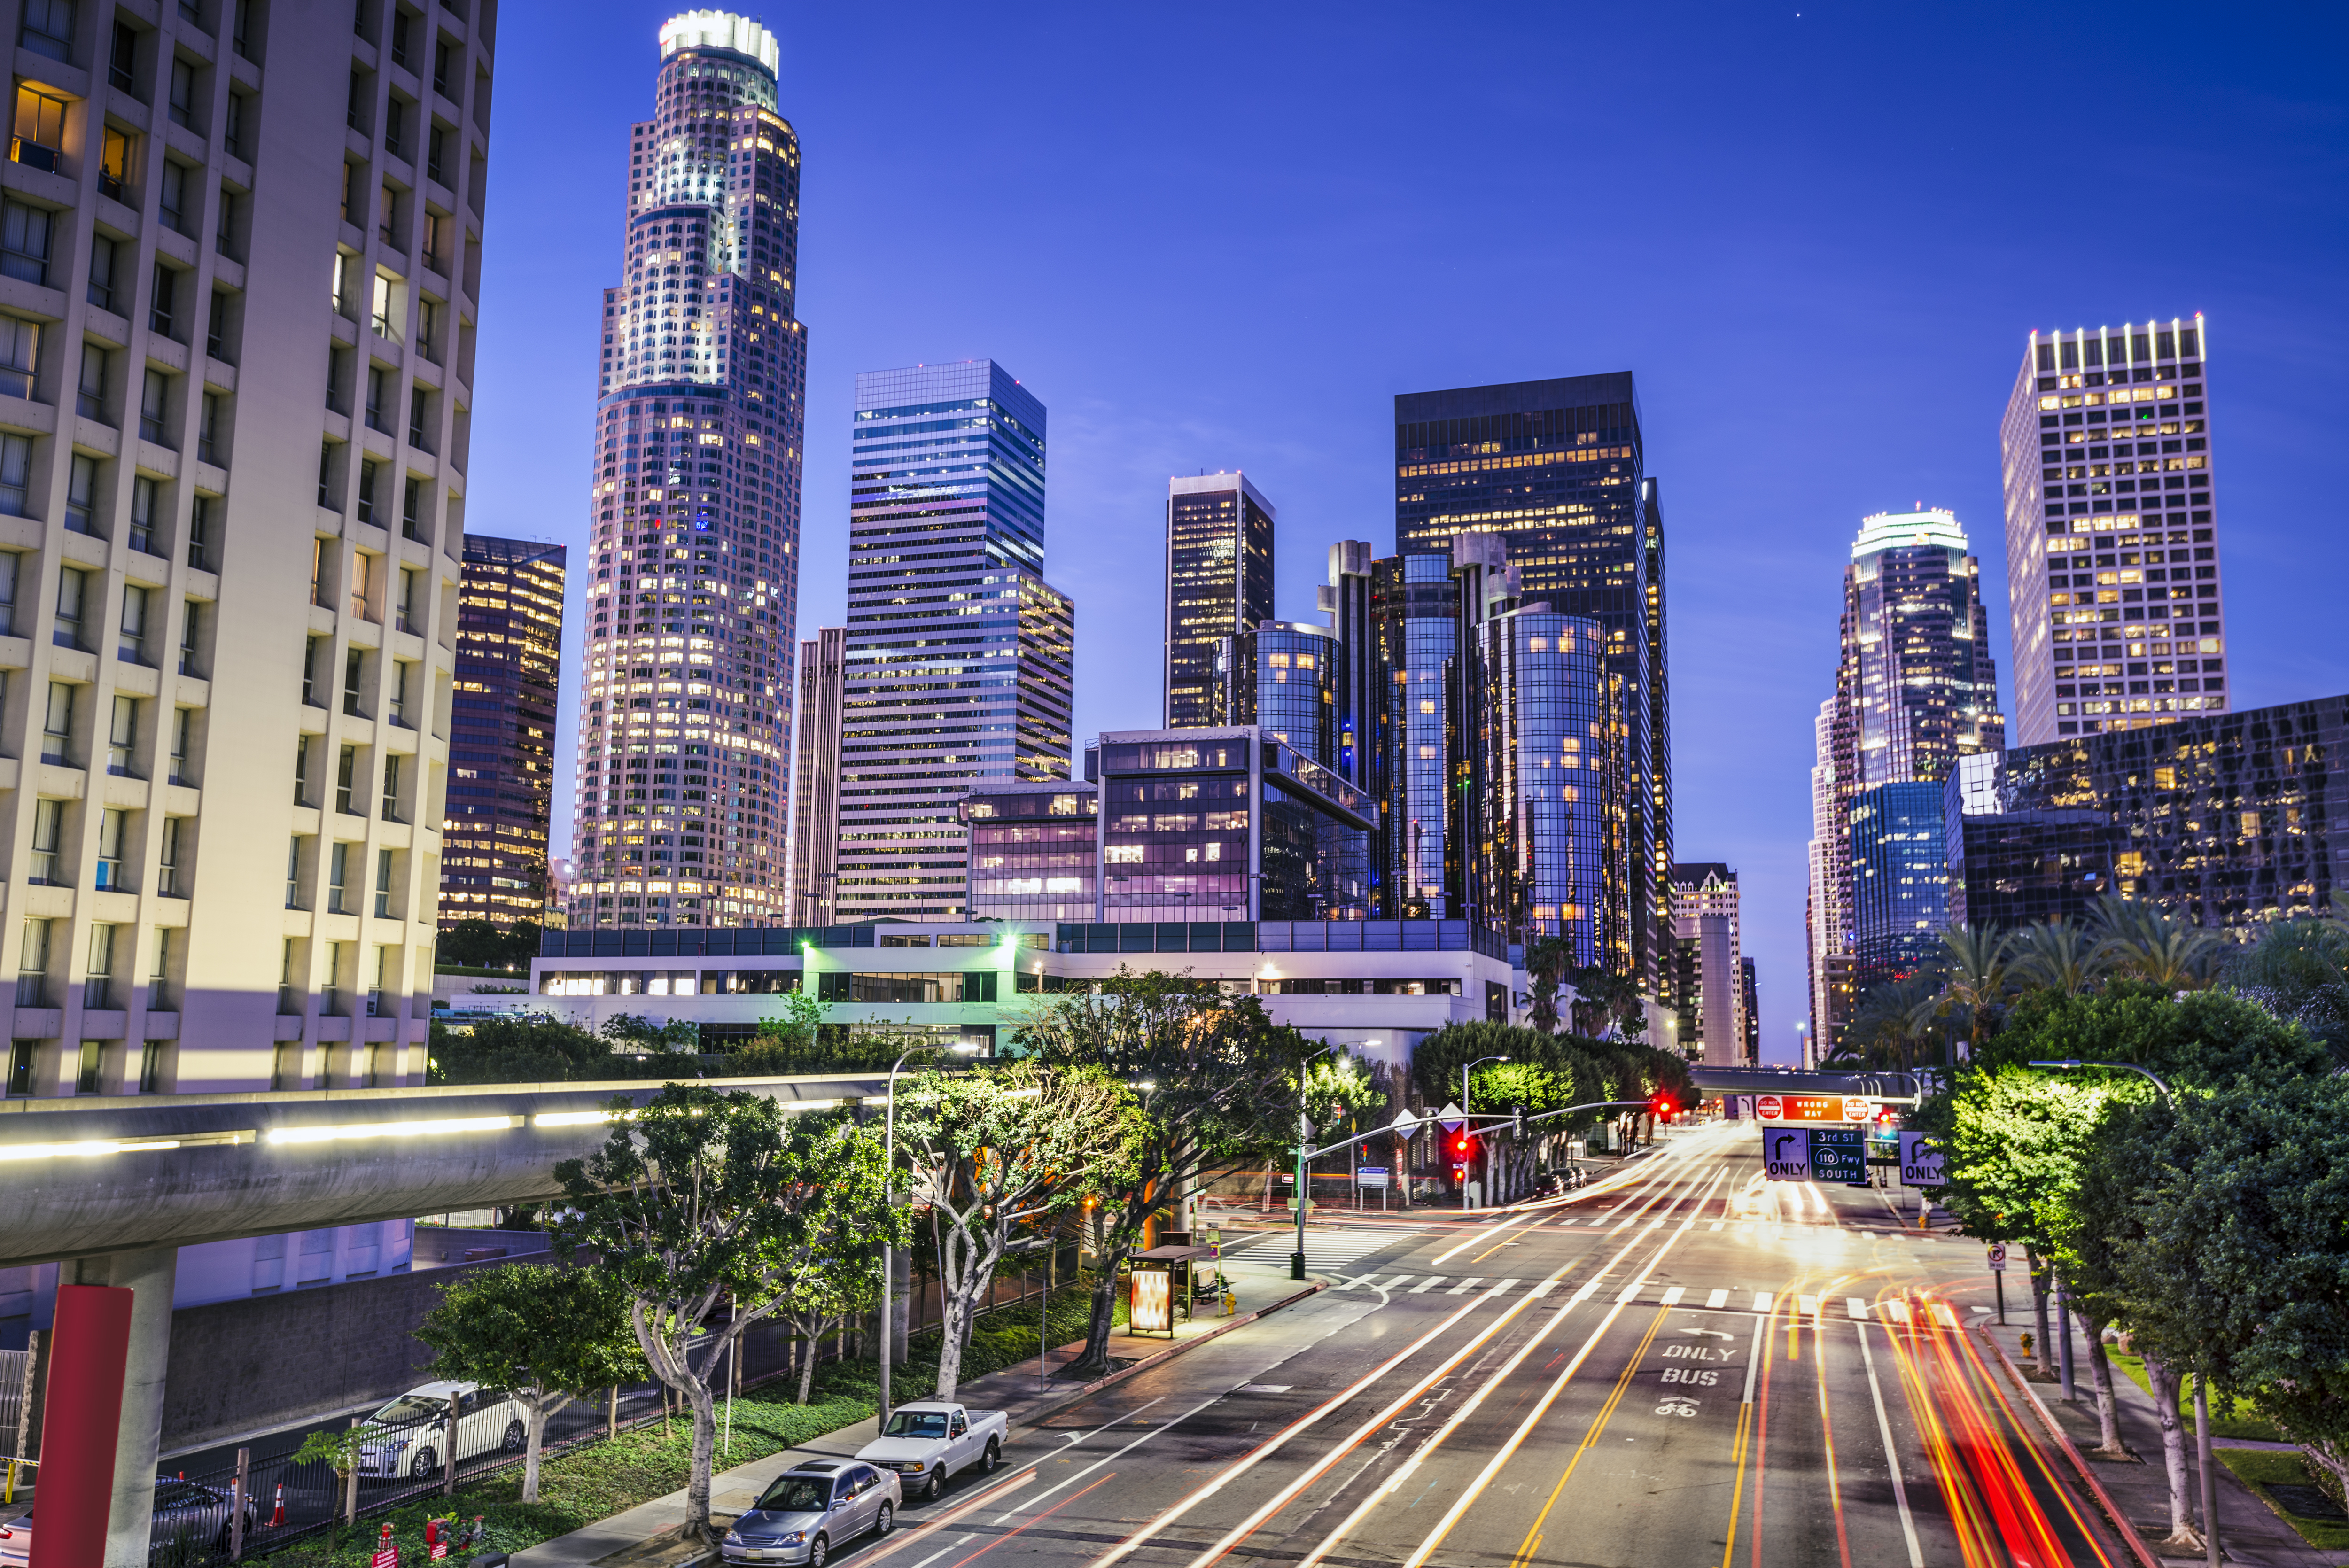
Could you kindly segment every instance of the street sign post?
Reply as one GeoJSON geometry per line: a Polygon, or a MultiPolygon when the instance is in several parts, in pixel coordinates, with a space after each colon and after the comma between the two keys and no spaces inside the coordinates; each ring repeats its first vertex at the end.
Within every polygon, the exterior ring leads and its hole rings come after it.
{"type": "Polygon", "coordinates": [[[1783,1117],[1784,1102],[1781,1096],[1765,1094],[1755,1097],[1753,1102],[1757,1119],[1766,1122],[1781,1120],[1783,1117]]]}
{"type": "Polygon", "coordinates": [[[2005,1326],[2006,1323],[2003,1286],[2003,1274],[2006,1265],[2006,1247],[2003,1243],[1991,1244],[1988,1249],[1989,1265],[1992,1273],[2000,1326],[2005,1326]]]}
{"type": "Polygon", "coordinates": [[[1763,1135],[1765,1175],[1772,1181],[1807,1181],[1811,1174],[1810,1147],[1812,1133],[1807,1130],[1765,1127],[1763,1135]]]}
{"type": "Polygon", "coordinates": [[[1809,1131],[1808,1150],[1812,1179],[1821,1181],[1865,1186],[1868,1181],[1863,1127],[1846,1125],[1834,1127],[1813,1127],[1809,1131]]]}

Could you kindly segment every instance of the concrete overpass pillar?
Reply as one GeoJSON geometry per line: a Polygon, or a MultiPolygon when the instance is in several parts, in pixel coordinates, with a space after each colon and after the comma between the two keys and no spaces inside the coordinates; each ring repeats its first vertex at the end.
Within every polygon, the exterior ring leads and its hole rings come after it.
{"type": "Polygon", "coordinates": [[[174,1246],[83,1260],[73,1265],[75,1283],[128,1288],[133,1292],[129,1349],[116,1453],[105,1568],[146,1568],[168,1363],[178,1248],[174,1246]]]}

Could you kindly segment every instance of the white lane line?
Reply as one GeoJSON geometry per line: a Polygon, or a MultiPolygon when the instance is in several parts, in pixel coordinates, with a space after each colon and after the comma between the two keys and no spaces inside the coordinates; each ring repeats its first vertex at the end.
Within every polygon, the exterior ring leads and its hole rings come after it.
{"type": "MultiPolygon", "coordinates": [[[[1876,1411],[1879,1434],[1884,1446],[1911,1568],[1923,1568],[1923,1559],[1906,1491],[1899,1458],[1894,1445],[1886,1408],[1872,1359],[1865,1324],[1857,1330],[1876,1411]]],[[[1889,1329],[1878,1326],[1888,1339],[1888,1347],[1892,1347],[1889,1329]]]]}
{"type": "Polygon", "coordinates": [[[1706,1304],[1707,1307],[1713,1309],[1720,1309],[1724,1307],[1728,1300],[1729,1293],[1726,1288],[1716,1288],[1709,1294],[1706,1304]]]}
{"type": "Polygon", "coordinates": [[[1742,1403],[1751,1406],[1754,1402],[1758,1371],[1761,1358],[1763,1335],[1769,1320],[1765,1317],[1756,1317],[1749,1354],[1749,1365],[1744,1386],[1742,1403]]]}
{"type": "Polygon", "coordinates": [[[949,1542],[936,1553],[914,1564],[911,1568],[925,1568],[955,1549],[968,1542],[976,1537],[972,1534],[965,1534],[949,1542]]]}
{"type": "MultiPolygon", "coordinates": [[[[1121,1449],[1049,1488],[1024,1500],[1023,1505],[999,1515],[990,1523],[999,1527],[1018,1514],[1065,1488],[1136,1447],[1205,1409],[1226,1396],[1218,1394],[1196,1405],[1157,1428],[1145,1431],[1121,1449]]],[[[1099,1432],[1117,1424],[1113,1421],[1083,1435],[1069,1445],[1065,1452],[1099,1432]]],[[[1146,1405],[1118,1418],[1122,1421],[1151,1407],[1146,1405]]],[[[1163,1398],[1150,1403],[1163,1402],[1163,1398]]]]}
{"type": "Polygon", "coordinates": [[[1667,1289],[1663,1295],[1661,1305],[1668,1307],[1679,1305],[1685,1293],[1685,1287],[1676,1285],[1667,1289]]]}
{"type": "Polygon", "coordinates": [[[1431,1262],[1444,1262],[1462,1251],[1490,1242],[1493,1238],[1511,1229],[1537,1223],[1544,1215],[1537,1214],[1524,1219],[1477,1232],[1454,1246],[1433,1257],[1431,1262]]]}
{"type": "Polygon", "coordinates": [[[1554,1279],[1546,1279],[1537,1283],[1530,1292],[1530,1295],[1537,1297],[1548,1295],[1559,1282],[1554,1279]]]}

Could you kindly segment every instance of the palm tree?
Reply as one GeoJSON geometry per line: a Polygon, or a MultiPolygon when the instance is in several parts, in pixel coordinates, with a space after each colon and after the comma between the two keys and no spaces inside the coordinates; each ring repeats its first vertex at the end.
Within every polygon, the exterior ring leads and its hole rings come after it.
{"type": "Polygon", "coordinates": [[[2109,970],[2174,990],[2202,988],[2215,978],[2224,950],[2213,932],[2179,921],[2152,904],[2112,895],[2100,898],[2090,917],[2093,929],[2101,939],[2099,954],[2109,970]]]}
{"type": "Polygon", "coordinates": [[[1557,989],[1573,958],[1572,946],[1561,936],[1543,936],[1526,948],[1526,963],[1531,995],[1530,1026],[1544,1034],[1556,1035],[1559,1021],[1557,1002],[1557,989]]]}
{"type": "Polygon", "coordinates": [[[1867,1046],[1880,1047],[1889,1065],[1913,1071],[1915,1049],[1936,1015],[1939,984],[1933,975],[1921,974],[1875,986],[1861,1002],[1837,1053],[1865,1060],[1867,1046]]]}
{"type": "Polygon", "coordinates": [[[1942,934],[1942,985],[1936,1013],[1940,1016],[1962,1007],[1969,1019],[1970,1056],[1978,1052],[1990,1011],[2010,990],[2010,958],[2014,944],[2013,934],[1971,923],[1949,928],[1942,934]]]}
{"type": "Polygon", "coordinates": [[[2349,923],[2337,918],[2302,917],[2270,922],[2251,944],[2226,954],[2226,976],[2236,988],[2280,1017],[2299,1022],[2311,1035],[2326,1043],[2345,1067],[2349,1067],[2349,923]]]}
{"type": "Polygon", "coordinates": [[[2017,936],[2013,974],[2027,984],[2074,997],[2092,989],[2106,971],[2102,943],[2089,930],[2059,916],[2024,928],[2017,936]]]}

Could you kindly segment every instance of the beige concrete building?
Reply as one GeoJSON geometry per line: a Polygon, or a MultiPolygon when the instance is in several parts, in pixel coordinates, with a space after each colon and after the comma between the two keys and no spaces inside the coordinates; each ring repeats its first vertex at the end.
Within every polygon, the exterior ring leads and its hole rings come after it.
{"type": "Polygon", "coordinates": [[[1740,890],[1736,871],[1721,862],[1682,862],[1672,865],[1670,883],[1675,946],[1674,980],[1679,1001],[1677,1043],[1692,1059],[1713,1066],[1744,1065],[1746,1027],[1740,924],[1740,890]]]}
{"type": "Polygon", "coordinates": [[[481,257],[495,1],[274,5],[239,0],[26,0],[5,11],[16,116],[0,193],[0,892],[1,953],[16,961],[6,1093],[43,1097],[420,1082],[429,992],[481,257]]]}
{"type": "Polygon", "coordinates": [[[799,714],[795,779],[792,805],[790,899],[793,924],[831,925],[837,882],[839,783],[846,628],[822,628],[815,638],[799,643],[799,714]]]}

